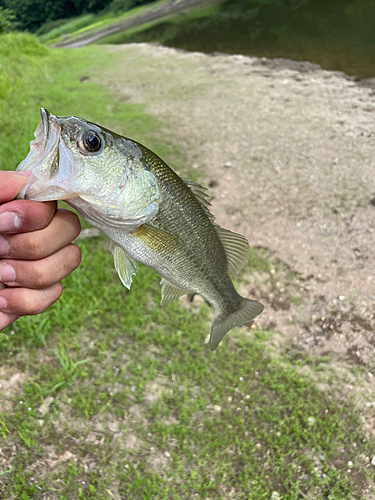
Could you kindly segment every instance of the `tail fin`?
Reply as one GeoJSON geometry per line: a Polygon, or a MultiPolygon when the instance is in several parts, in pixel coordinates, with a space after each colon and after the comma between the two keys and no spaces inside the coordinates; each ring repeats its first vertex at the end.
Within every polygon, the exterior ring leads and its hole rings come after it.
{"type": "Polygon", "coordinates": [[[212,351],[215,350],[225,334],[235,326],[242,326],[253,319],[259,314],[261,313],[264,307],[261,303],[247,299],[242,297],[242,302],[239,308],[222,319],[214,319],[212,324],[211,333],[209,344],[212,351]]]}

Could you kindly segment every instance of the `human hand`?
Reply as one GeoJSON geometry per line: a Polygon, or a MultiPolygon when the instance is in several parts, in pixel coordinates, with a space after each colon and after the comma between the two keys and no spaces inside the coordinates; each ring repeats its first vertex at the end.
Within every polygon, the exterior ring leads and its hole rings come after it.
{"type": "Polygon", "coordinates": [[[61,296],[62,288],[60,281],[74,270],[80,264],[81,256],[79,248],[70,242],[78,236],[81,228],[78,217],[73,212],[57,209],[57,202],[37,202],[26,200],[14,200],[28,179],[24,173],[0,171],[0,331],[16,320],[19,316],[38,314],[44,311],[61,296]]]}

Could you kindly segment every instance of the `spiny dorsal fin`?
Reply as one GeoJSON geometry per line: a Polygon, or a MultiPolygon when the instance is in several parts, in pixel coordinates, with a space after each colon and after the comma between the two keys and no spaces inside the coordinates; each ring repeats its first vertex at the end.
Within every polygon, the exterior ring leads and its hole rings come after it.
{"type": "Polygon", "coordinates": [[[187,293],[188,291],[184,289],[177,287],[168,281],[164,278],[162,278],[161,282],[160,282],[162,286],[162,292],[161,305],[164,305],[170,302],[170,301],[187,293]]]}
{"type": "Polygon", "coordinates": [[[135,260],[128,255],[123,248],[111,242],[110,249],[114,256],[114,260],[115,268],[124,286],[130,289],[132,281],[132,276],[136,274],[138,270],[138,266],[135,260]]]}
{"type": "Polygon", "coordinates": [[[208,207],[211,205],[208,200],[207,188],[204,187],[188,179],[183,179],[186,185],[190,188],[193,193],[195,197],[202,207],[212,222],[213,222],[214,218],[213,214],[210,211],[208,207]]]}
{"type": "Polygon", "coordinates": [[[250,251],[248,242],[245,237],[241,235],[222,228],[215,224],[215,228],[220,239],[223,245],[224,249],[226,253],[228,264],[228,270],[231,275],[235,274],[245,265],[249,258],[249,251],[250,251]]]}

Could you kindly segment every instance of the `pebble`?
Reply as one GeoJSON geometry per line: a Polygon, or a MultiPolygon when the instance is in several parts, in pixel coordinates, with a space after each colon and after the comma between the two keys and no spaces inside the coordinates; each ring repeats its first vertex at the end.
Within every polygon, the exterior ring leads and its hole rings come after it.
{"type": "Polygon", "coordinates": [[[213,408],[216,413],[220,413],[222,410],[221,406],[219,405],[214,405],[213,408]]]}
{"type": "Polygon", "coordinates": [[[371,464],[375,467],[375,455],[374,455],[371,460],[371,464]]]}
{"type": "Polygon", "coordinates": [[[46,397],[41,405],[38,409],[38,415],[42,417],[43,417],[48,413],[50,405],[54,400],[55,399],[51,396],[47,396],[49,397],[46,397]]]}

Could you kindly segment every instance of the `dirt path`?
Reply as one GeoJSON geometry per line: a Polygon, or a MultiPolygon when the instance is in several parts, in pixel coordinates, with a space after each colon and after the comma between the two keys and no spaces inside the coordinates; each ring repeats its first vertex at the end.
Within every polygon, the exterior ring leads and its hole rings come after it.
{"type": "MultiPolygon", "coordinates": [[[[350,367],[357,363],[364,368],[363,387],[373,387],[372,371],[375,367],[374,347],[375,267],[375,87],[358,84],[342,74],[322,70],[315,65],[284,60],[264,60],[251,57],[186,53],[166,48],[143,44],[108,47],[108,51],[117,53],[119,63],[115,73],[111,68],[99,80],[131,102],[144,103],[147,111],[165,123],[164,133],[182,148],[186,164],[206,173],[206,181],[212,184],[212,208],[219,224],[245,234],[251,245],[263,246],[282,261],[284,271],[276,272],[278,282],[271,285],[269,275],[255,274],[244,291],[266,303],[265,311],[258,320],[259,324],[280,331],[293,353],[302,350],[320,354],[329,353],[334,361],[350,367]]],[[[370,419],[372,428],[375,414],[370,419]]]]}
{"type": "Polygon", "coordinates": [[[170,0],[160,5],[152,6],[140,13],[135,14],[125,20],[115,22],[104,28],[100,29],[95,28],[85,31],[83,35],[77,36],[72,38],[68,36],[60,41],[53,45],[54,47],[79,48],[92,43],[100,39],[121,31],[133,28],[142,24],[160,19],[170,15],[174,15],[196,6],[199,4],[201,5],[217,3],[224,0],[170,0]]]}

